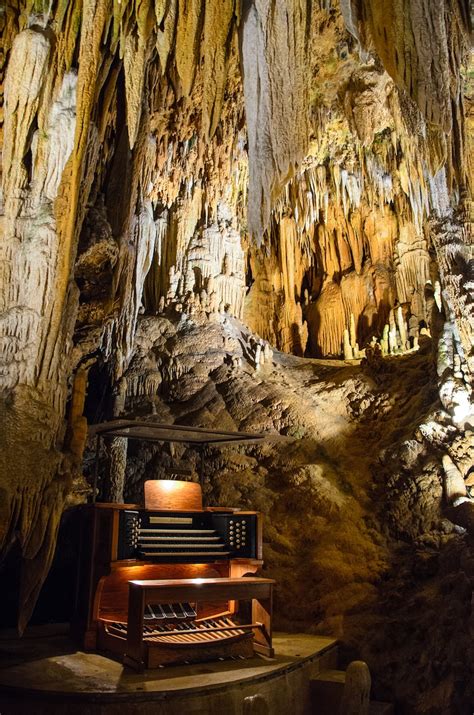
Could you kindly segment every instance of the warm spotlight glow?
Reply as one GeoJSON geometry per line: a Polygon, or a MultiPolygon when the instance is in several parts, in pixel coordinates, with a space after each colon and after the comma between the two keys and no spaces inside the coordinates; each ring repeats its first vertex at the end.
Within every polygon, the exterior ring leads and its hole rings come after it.
{"type": "Polygon", "coordinates": [[[195,482],[176,480],[150,480],[145,483],[145,506],[147,509],[180,511],[191,510],[202,510],[202,493],[200,484],[195,482]]]}
{"type": "Polygon", "coordinates": [[[180,482],[171,480],[160,480],[160,484],[162,489],[166,492],[171,493],[174,489],[175,491],[181,489],[184,482],[180,482]]]}

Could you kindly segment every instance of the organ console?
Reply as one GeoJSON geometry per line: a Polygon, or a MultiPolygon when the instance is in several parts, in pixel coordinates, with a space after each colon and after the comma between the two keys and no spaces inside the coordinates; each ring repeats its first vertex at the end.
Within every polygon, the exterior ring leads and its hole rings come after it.
{"type": "Polygon", "coordinates": [[[79,571],[73,631],[80,636],[85,649],[103,649],[123,658],[126,664],[138,670],[164,665],[231,657],[250,657],[255,652],[268,656],[273,656],[271,625],[273,580],[254,576],[262,564],[262,522],[260,513],[226,508],[202,508],[201,486],[197,483],[171,480],[154,480],[145,483],[145,506],[97,503],[82,507],[79,571]]]}

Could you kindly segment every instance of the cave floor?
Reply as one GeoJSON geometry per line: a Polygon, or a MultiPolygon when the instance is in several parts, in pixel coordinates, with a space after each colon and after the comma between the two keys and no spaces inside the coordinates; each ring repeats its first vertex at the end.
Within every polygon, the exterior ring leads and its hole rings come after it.
{"type": "Polygon", "coordinates": [[[140,712],[146,712],[146,703],[153,703],[159,708],[156,712],[173,712],[181,707],[186,698],[188,712],[212,712],[217,702],[225,706],[223,712],[234,712],[230,702],[241,702],[243,698],[267,690],[277,691],[283,683],[287,696],[293,689],[291,682],[293,678],[297,690],[320,670],[335,667],[337,658],[337,642],[333,638],[299,633],[295,634],[277,633],[274,638],[275,658],[270,660],[259,656],[245,660],[202,663],[193,665],[169,666],[140,674],[123,667],[118,661],[97,653],[87,653],[80,651],[69,637],[65,627],[42,626],[30,628],[22,639],[13,636],[12,632],[0,631],[0,710],[2,714],[28,712],[58,712],[67,705],[69,713],[86,713],[111,711],[121,703],[126,712],[134,712],[134,703],[140,704],[140,712]],[[204,695],[210,702],[202,702],[204,695]],[[197,710],[190,705],[194,700],[197,710]]]}

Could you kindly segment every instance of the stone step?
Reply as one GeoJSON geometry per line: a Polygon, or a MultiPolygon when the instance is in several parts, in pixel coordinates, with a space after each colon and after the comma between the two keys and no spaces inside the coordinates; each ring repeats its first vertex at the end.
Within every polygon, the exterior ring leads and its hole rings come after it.
{"type": "Polygon", "coordinates": [[[314,710],[317,715],[325,715],[331,713],[335,715],[338,713],[343,693],[345,680],[345,672],[333,669],[323,670],[310,681],[310,692],[311,700],[314,710]]]}
{"type": "MultiPolygon", "coordinates": [[[[310,680],[310,691],[313,710],[315,715],[338,715],[343,695],[346,675],[345,671],[334,669],[322,670],[310,680]]],[[[394,711],[394,704],[376,701],[371,701],[369,707],[369,715],[393,715],[394,711]]]]}

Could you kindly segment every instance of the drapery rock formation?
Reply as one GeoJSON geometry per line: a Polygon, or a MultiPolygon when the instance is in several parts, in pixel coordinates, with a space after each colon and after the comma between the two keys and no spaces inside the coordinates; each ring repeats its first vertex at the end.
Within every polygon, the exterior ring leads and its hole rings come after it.
{"type": "MultiPolygon", "coordinates": [[[[300,545],[297,532],[303,513],[308,513],[312,538],[304,545],[318,577],[302,572],[298,582],[314,596],[287,626],[333,629],[354,646],[359,635],[367,639],[370,661],[388,644],[366,637],[371,627],[384,633],[382,603],[394,598],[397,586],[438,614],[445,606],[445,580],[472,582],[469,551],[460,534],[443,517],[472,532],[472,446],[473,302],[469,144],[472,125],[472,71],[467,58],[468,8],[464,1],[379,0],[309,3],[298,0],[154,0],[91,0],[59,2],[11,0],[0,18],[4,39],[0,277],[1,452],[0,547],[2,554],[22,553],[19,629],[26,625],[54,552],[62,510],[91,492],[82,468],[88,422],[124,414],[291,435],[292,447],[209,462],[208,497],[262,508],[267,514],[267,566],[279,578],[280,623],[285,623],[283,603],[295,595],[292,577],[300,545]],[[393,576],[401,563],[409,571],[426,563],[434,598],[393,576]],[[362,357],[365,364],[303,363],[283,353],[312,358],[362,357]],[[430,335],[438,354],[435,370],[426,345],[430,335]],[[373,428],[373,454],[365,457],[366,441],[373,428]],[[385,506],[371,523],[373,503],[385,506]],[[416,557],[408,556],[406,544],[416,544],[416,557]],[[365,618],[370,607],[381,621],[365,618]]],[[[102,492],[138,496],[151,456],[135,453],[124,475],[124,443],[113,445],[103,464],[115,464],[120,478],[102,492]]],[[[378,682],[409,699],[421,682],[437,707],[433,672],[408,678],[394,662],[378,682]]],[[[471,697],[449,681],[443,695],[448,703],[471,697]]],[[[467,601],[467,587],[455,600],[461,612],[467,601]]],[[[409,625],[411,614],[399,607],[397,619],[409,625]]],[[[448,633],[448,619],[442,616],[438,634],[448,633]]]]}

